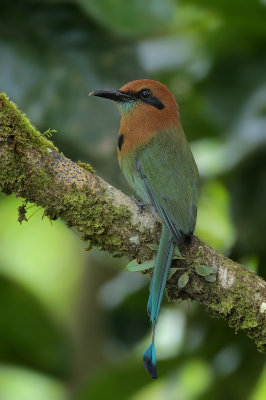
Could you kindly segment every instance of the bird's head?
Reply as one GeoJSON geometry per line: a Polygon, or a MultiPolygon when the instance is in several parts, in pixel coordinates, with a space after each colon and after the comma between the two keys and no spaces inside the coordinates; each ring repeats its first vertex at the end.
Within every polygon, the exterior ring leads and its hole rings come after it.
{"type": "Polygon", "coordinates": [[[147,143],[158,133],[167,131],[178,128],[179,133],[182,129],[179,118],[178,107],[172,94],[162,83],[152,80],[144,79],[146,80],[137,80],[127,83],[118,90],[97,90],[92,92],[91,95],[110,99],[116,102],[122,114],[119,133],[118,150],[118,158],[121,166],[121,155],[130,152],[139,147],[147,143]]]}
{"type": "Polygon", "coordinates": [[[161,83],[153,80],[145,79],[143,80],[137,80],[127,83],[118,90],[96,90],[90,93],[90,95],[111,99],[117,103],[123,117],[128,117],[129,115],[143,120],[159,120],[167,125],[176,123],[179,119],[178,108],[172,93],[168,89],[168,88],[161,83]]]}

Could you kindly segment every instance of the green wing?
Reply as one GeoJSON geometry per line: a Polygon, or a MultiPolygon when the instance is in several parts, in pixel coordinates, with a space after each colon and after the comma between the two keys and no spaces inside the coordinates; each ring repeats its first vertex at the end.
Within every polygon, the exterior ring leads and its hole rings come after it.
{"type": "Polygon", "coordinates": [[[182,131],[173,130],[169,131],[157,133],[151,141],[140,151],[136,154],[136,174],[134,174],[134,185],[135,189],[140,196],[147,197],[173,235],[176,242],[179,243],[184,240],[185,236],[191,236],[194,231],[196,221],[197,209],[197,201],[198,171],[192,154],[184,133],[182,131]]]}
{"type": "Polygon", "coordinates": [[[123,157],[121,167],[129,183],[143,200],[150,202],[164,222],[161,238],[156,258],[154,271],[150,289],[150,294],[147,308],[153,326],[152,343],[145,352],[143,358],[144,366],[153,378],[157,377],[154,338],[156,323],[158,319],[165,286],[174,251],[174,247],[183,241],[186,236],[192,237],[195,227],[197,208],[197,197],[198,171],[192,154],[183,131],[174,130],[157,133],[147,145],[139,148],[123,157]]]}

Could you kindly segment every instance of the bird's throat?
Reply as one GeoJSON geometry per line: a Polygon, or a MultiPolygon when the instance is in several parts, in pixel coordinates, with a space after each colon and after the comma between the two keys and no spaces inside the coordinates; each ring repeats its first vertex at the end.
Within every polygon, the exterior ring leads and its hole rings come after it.
{"type": "Polygon", "coordinates": [[[123,116],[131,112],[136,107],[137,103],[138,102],[120,102],[118,103],[117,103],[119,108],[122,115],[123,116]]]}

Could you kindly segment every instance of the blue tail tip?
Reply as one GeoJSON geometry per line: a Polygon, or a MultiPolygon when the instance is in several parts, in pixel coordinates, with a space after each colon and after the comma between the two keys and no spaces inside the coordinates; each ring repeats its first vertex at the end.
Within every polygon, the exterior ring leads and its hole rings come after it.
{"type": "Polygon", "coordinates": [[[143,361],[144,367],[153,379],[156,379],[157,377],[157,369],[156,360],[155,347],[153,342],[145,352],[143,356],[143,361]]]}

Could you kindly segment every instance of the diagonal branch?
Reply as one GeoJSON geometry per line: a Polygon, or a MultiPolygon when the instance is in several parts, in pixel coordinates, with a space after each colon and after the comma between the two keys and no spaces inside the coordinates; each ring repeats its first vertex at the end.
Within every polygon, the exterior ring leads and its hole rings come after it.
{"type": "MultiPolygon", "coordinates": [[[[31,125],[29,121],[4,94],[0,94],[0,190],[7,195],[13,193],[44,208],[45,215],[52,219],[61,218],[69,226],[81,233],[83,239],[90,241],[90,245],[99,247],[117,256],[126,255],[130,259],[136,259],[140,262],[151,259],[154,255],[148,244],[158,243],[161,229],[160,223],[147,209],[140,215],[134,202],[125,195],[94,174],[90,166],[73,162],[60,153],[48,139],[31,125]]],[[[181,249],[184,260],[175,260],[173,264],[186,268],[189,274],[189,281],[183,289],[179,278],[184,273],[177,270],[167,283],[169,301],[175,301],[188,298],[197,300],[213,315],[225,318],[228,324],[236,330],[242,330],[253,339],[260,351],[266,351],[266,284],[264,280],[242,266],[220,254],[194,236],[192,245],[184,245],[181,249]],[[218,269],[216,282],[208,282],[194,270],[196,265],[214,266],[218,269]]],[[[21,206],[19,220],[25,219],[23,206],[21,206]]]]}

